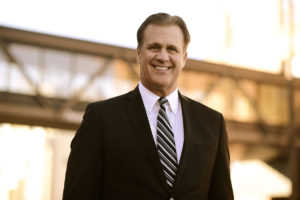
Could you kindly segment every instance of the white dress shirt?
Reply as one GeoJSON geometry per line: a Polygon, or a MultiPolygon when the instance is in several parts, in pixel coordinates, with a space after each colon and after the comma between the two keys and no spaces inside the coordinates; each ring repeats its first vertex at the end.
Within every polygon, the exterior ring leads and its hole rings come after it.
{"type": "MultiPolygon", "coordinates": [[[[166,97],[168,101],[165,105],[166,105],[166,110],[173,132],[175,141],[177,157],[178,163],[180,160],[181,154],[183,146],[184,138],[184,134],[183,123],[181,103],[180,102],[178,93],[178,89],[176,87],[176,90],[166,97]]],[[[138,86],[143,102],[151,129],[153,137],[155,144],[157,144],[157,120],[158,114],[160,107],[158,100],[160,97],[155,94],[143,86],[141,82],[140,82],[138,86]]]]}

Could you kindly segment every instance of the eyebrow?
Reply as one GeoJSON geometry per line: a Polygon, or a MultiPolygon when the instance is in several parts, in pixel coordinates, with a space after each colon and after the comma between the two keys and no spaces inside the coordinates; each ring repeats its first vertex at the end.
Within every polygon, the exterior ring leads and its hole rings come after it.
{"type": "Polygon", "coordinates": [[[174,45],[170,44],[171,45],[167,45],[167,48],[173,48],[178,49],[178,47],[174,45]]]}
{"type": "Polygon", "coordinates": [[[156,43],[151,43],[146,45],[147,47],[152,46],[161,46],[161,44],[154,42],[156,43]]]}
{"type": "MultiPolygon", "coordinates": [[[[157,46],[163,46],[159,43],[156,42],[148,44],[147,43],[146,47],[157,46]]],[[[171,44],[167,44],[167,47],[165,48],[174,48],[178,50],[179,48],[175,45],[171,44]]]]}

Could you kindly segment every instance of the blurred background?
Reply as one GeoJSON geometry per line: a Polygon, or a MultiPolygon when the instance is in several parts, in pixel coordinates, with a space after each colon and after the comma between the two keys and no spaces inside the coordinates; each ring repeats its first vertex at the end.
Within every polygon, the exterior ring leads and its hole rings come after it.
{"type": "Polygon", "coordinates": [[[236,200],[262,200],[281,199],[300,200],[300,17],[300,2],[296,0],[233,0],[187,1],[169,0],[160,1],[116,0],[105,1],[87,0],[51,0],[0,0],[0,200],[58,200],[62,198],[65,169],[70,149],[70,143],[81,120],[85,107],[89,102],[109,98],[129,91],[137,85],[139,78],[139,67],[136,62],[135,50],[136,46],[136,30],[145,18],[151,14],[159,12],[165,12],[181,16],[186,22],[191,32],[191,42],[188,52],[188,61],[179,82],[179,89],[185,94],[223,113],[227,124],[231,157],[231,173],[236,200]]]}

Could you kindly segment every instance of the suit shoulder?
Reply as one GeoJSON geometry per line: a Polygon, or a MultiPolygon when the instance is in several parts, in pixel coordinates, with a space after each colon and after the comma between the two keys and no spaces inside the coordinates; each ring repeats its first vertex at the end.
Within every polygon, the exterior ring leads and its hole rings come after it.
{"type": "Polygon", "coordinates": [[[104,100],[100,100],[93,102],[89,103],[89,107],[90,106],[95,108],[105,106],[114,105],[120,102],[124,99],[127,94],[123,94],[121,95],[109,98],[104,100]]]}
{"type": "Polygon", "coordinates": [[[122,106],[125,99],[130,96],[133,91],[130,91],[130,92],[117,96],[106,99],[105,100],[101,100],[89,103],[87,106],[87,109],[98,110],[115,109],[121,108],[119,107],[122,106]]]}

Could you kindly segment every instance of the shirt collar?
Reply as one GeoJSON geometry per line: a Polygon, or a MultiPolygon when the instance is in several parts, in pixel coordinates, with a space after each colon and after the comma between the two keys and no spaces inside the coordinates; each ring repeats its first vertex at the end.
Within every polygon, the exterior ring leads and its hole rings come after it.
{"type": "MultiPolygon", "coordinates": [[[[140,81],[138,87],[143,100],[146,111],[148,113],[152,112],[153,108],[156,103],[158,104],[158,100],[160,97],[152,92],[146,88],[145,88],[141,82],[140,81]]],[[[178,109],[179,98],[178,93],[178,89],[176,88],[171,94],[166,97],[170,106],[171,110],[172,113],[176,114],[178,109]]]]}

